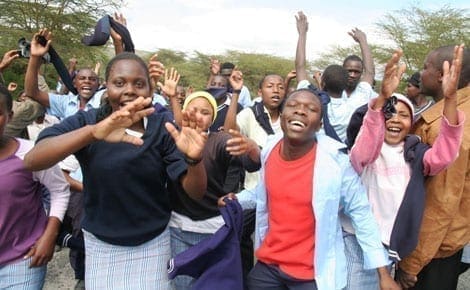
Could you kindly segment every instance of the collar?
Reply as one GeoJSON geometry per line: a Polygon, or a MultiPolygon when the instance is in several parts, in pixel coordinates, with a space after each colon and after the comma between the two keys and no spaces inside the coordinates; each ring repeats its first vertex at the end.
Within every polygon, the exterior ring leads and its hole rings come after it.
{"type": "MultiPolygon", "coordinates": [[[[427,123],[431,123],[440,118],[442,115],[443,108],[445,99],[443,99],[436,103],[427,110],[421,114],[421,118],[427,123]]],[[[470,86],[461,89],[457,91],[457,106],[458,106],[466,102],[470,101],[470,86]]]]}

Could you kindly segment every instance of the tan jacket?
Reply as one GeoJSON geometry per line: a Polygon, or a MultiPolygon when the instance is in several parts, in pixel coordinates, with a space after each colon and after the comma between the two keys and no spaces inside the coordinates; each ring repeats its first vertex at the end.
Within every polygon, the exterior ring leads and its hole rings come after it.
{"type": "MultiPolygon", "coordinates": [[[[437,175],[426,179],[426,201],[424,214],[417,247],[411,254],[400,262],[400,267],[409,274],[416,275],[434,258],[449,257],[464,247],[470,240],[470,122],[464,122],[464,133],[458,157],[454,163],[437,175]]],[[[432,145],[437,138],[441,123],[444,100],[441,100],[421,115],[421,119],[415,124],[415,133],[421,136],[423,142],[432,145]]],[[[466,117],[470,116],[470,86],[457,91],[457,105],[459,110],[464,112],[466,117]]]]}

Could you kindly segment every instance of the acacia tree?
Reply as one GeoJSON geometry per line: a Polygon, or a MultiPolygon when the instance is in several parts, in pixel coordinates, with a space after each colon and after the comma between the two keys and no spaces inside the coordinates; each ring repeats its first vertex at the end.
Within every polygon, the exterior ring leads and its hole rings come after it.
{"type": "Polygon", "coordinates": [[[406,64],[409,71],[415,71],[420,69],[428,52],[435,48],[446,45],[456,45],[462,43],[469,43],[470,37],[470,19],[466,9],[458,9],[445,6],[440,9],[433,11],[426,10],[413,6],[412,8],[399,10],[388,13],[382,18],[383,20],[377,23],[378,28],[383,32],[383,36],[394,42],[396,46],[401,48],[404,52],[403,60],[406,64]]]}
{"type": "MultiPolygon", "coordinates": [[[[47,28],[51,30],[53,34],[53,45],[66,64],[69,58],[74,57],[78,58],[80,66],[93,66],[97,61],[106,59],[105,48],[99,47],[86,47],[80,42],[83,36],[91,33],[98,19],[108,13],[117,10],[122,4],[123,0],[18,0],[2,0],[0,3],[0,51],[1,53],[18,47],[18,39],[24,37],[29,41],[34,33],[43,28],[47,28]]],[[[26,62],[17,61],[12,65],[12,69],[4,74],[7,80],[13,73],[17,82],[22,81],[23,76],[26,65],[26,62]]],[[[47,69],[50,72],[49,79],[54,75],[53,69],[47,69]]]]}
{"type": "MultiPolygon", "coordinates": [[[[421,68],[427,54],[431,49],[446,45],[465,43],[469,43],[470,37],[470,20],[467,9],[458,9],[445,6],[436,10],[425,10],[415,6],[410,7],[412,8],[393,11],[385,14],[380,22],[376,23],[377,28],[377,32],[382,39],[386,39],[390,41],[389,45],[370,44],[377,70],[379,76],[381,68],[389,58],[393,50],[398,47],[402,49],[404,54],[402,59],[407,66],[407,74],[409,75],[421,68]]],[[[344,58],[350,54],[355,54],[360,55],[359,46],[346,47],[336,46],[313,61],[313,66],[322,69],[331,64],[341,64],[344,58]]]]}

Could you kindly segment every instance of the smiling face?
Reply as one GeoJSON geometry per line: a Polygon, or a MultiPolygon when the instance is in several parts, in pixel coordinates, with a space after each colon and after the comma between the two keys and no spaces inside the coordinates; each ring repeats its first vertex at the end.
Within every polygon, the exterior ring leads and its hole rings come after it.
{"type": "Polygon", "coordinates": [[[392,118],[385,121],[385,134],[384,141],[390,145],[394,145],[398,144],[404,140],[406,136],[409,132],[412,124],[412,114],[410,109],[403,101],[398,101],[395,107],[397,113],[393,114],[392,118]]]}
{"type": "Polygon", "coordinates": [[[99,82],[98,78],[96,74],[93,70],[89,69],[83,69],[79,70],[73,81],[74,86],[77,90],[79,95],[84,98],[86,99],[90,99],[95,93],[99,86],[99,82]]]}
{"type": "Polygon", "coordinates": [[[212,124],[213,120],[213,108],[207,99],[203,97],[198,97],[194,99],[186,106],[186,111],[194,111],[197,119],[202,121],[201,127],[202,126],[202,131],[207,131],[212,124]]]}
{"type": "Polygon", "coordinates": [[[281,127],[284,133],[284,136],[292,143],[299,143],[314,142],[315,138],[315,133],[321,128],[321,121],[322,107],[319,98],[311,92],[307,90],[301,90],[293,93],[287,98],[285,104],[281,117],[281,127]]]}
{"type": "Polygon", "coordinates": [[[109,74],[106,81],[108,100],[113,110],[114,111],[118,110],[130,102],[140,96],[147,97],[152,97],[151,89],[146,68],[143,64],[133,59],[120,59],[112,63],[112,66],[109,70],[109,74]]]}
{"type": "Polygon", "coordinates": [[[284,87],[284,82],[282,77],[277,75],[267,75],[264,79],[259,89],[258,93],[261,97],[264,105],[270,110],[278,109],[282,102],[285,97],[286,91],[284,87]]]}

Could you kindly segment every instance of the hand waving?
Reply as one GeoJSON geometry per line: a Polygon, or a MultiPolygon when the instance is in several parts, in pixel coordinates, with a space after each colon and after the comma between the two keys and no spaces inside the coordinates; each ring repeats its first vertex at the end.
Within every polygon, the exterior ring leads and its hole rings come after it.
{"type": "Polygon", "coordinates": [[[173,138],[179,150],[188,157],[194,160],[198,160],[202,159],[202,154],[205,144],[207,140],[207,132],[202,132],[202,120],[197,119],[196,115],[194,111],[183,111],[182,128],[180,132],[175,128],[173,124],[168,122],[164,125],[168,131],[173,138]]]}
{"type": "Polygon", "coordinates": [[[446,60],[443,64],[443,68],[442,87],[443,93],[446,98],[456,98],[458,85],[462,66],[463,54],[464,48],[464,44],[462,44],[454,47],[454,55],[453,60],[451,64],[446,60]]]}
{"type": "Polygon", "coordinates": [[[166,69],[165,71],[164,78],[164,84],[160,83],[162,82],[157,82],[157,86],[162,90],[165,95],[169,97],[173,97],[176,96],[176,88],[180,78],[180,74],[177,71],[177,70],[172,67],[170,70],[166,69]]]}
{"type": "Polygon", "coordinates": [[[31,42],[31,46],[30,50],[31,56],[41,57],[47,53],[51,44],[52,40],[52,34],[47,28],[45,29],[41,29],[38,33],[34,34],[34,35],[31,42]],[[39,41],[39,37],[44,37],[47,41],[46,46],[43,46],[39,41]]]}
{"type": "Polygon", "coordinates": [[[94,139],[103,140],[111,143],[124,142],[130,143],[136,145],[143,145],[143,139],[127,134],[125,130],[138,121],[154,112],[154,108],[149,106],[152,100],[151,98],[138,97],[138,98],[128,104],[119,110],[114,112],[107,118],[95,125],[93,132],[94,139]]]}
{"type": "Polygon", "coordinates": [[[402,50],[398,49],[393,54],[391,58],[387,63],[385,68],[384,75],[381,88],[381,95],[387,98],[391,96],[394,93],[398,86],[401,78],[406,68],[406,64],[399,64],[400,59],[403,54],[402,50]]]}

